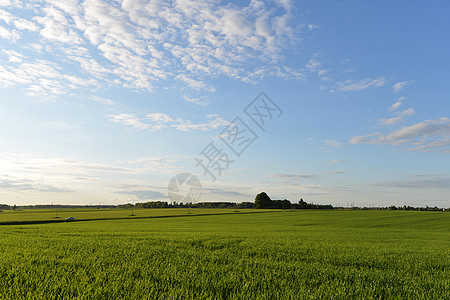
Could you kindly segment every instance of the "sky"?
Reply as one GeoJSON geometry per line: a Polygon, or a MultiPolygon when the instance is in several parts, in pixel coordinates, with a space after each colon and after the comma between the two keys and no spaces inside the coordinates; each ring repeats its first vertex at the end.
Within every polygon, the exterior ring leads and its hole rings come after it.
{"type": "Polygon", "coordinates": [[[427,206],[450,207],[450,53],[449,1],[326,1],[254,0],[250,1],[186,0],[48,0],[30,1],[0,0],[0,203],[23,205],[34,204],[118,204],[152,201],[173,201],[168,196],[168,184],[178,174],[190,173],[197,177],[202,186],[200,201],[253,201],[256,194],[264,190],[272,199],[284,199],[342,206],[427,206]]]}

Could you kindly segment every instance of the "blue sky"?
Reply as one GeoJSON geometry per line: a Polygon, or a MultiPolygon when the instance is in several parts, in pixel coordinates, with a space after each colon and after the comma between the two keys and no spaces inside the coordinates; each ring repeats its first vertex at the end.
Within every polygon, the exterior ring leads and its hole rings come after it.
{"type": "MultiPolygon", "coordinates": [[[[382,206],[389,205],[450,206],[450,162],[449,45],[448,1],[435,1],[431,4],[417,1],[210,1],[206,0],[150,1],[55,0],[33,1],[0,0],[0,202],[11,204],[58,203],[65,204],[115,204],[156,200],[168,201],[167,186],[174,174],[188,172],[197,175],[203,186],[201,201],[252,201],[258,192],[265,191],[273,198],[337,205],[382,206]],[[238,116],[258,138],[237,157],[220,139],[238,116]],[[267,120],[264,132],[243,111],[263,91],[283,112],[267,120]],[[211,142],[231,161],[213,181],[195,162],[211,142]]],[[[225,163],[217,157],[211,163],[225,163]]]]}

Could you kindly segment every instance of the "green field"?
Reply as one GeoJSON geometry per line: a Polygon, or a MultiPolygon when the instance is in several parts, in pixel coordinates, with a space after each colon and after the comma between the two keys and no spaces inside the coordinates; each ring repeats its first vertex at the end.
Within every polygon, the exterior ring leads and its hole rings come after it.
{"type": "MultiPolygon", "coordinates": [[[[445,212],[317,210],[277,211],[259,213],[225,210],[192,210],[189,215],[187,209],[151,209],[135,212],[136,216],[149,218],[13,225],[0,225],[0,299],[47,299],[51,298],[110,299],[301,299],[450,299],[450,214],[445,212]]],[[[53,219],[53,211],[41,212],[1,212],[0,222],[12,221],[16,218],[22,221],[53,219]]],[[[107,218],[129,218],[130,211],[91,211],[67,211],[80,219],[107,218]]]]}
{"type": "MultiPolygon", "coordinates": [[[[191,215],[201,215],[210,214],[214,215],[219,214],[234,213],[235,209],[202,209],[175,208],[171,209],[134,209],[133,211],[130,209],[61,209],[57,211],[54,209],[50,210],[42,209],[32,209],[17,211],[8,210],[0,213],[0,225],[15,223],[40,223],[61,222],[65,222],[65,218],[69,217],[73,217],[78,221],[105,220],[130,219],[152,218],[171,217],[191,215]]],[[[240,212],[258,212],[258,210],[252,209],[248,209],[244,210],[240,210],[240,212]]]]}

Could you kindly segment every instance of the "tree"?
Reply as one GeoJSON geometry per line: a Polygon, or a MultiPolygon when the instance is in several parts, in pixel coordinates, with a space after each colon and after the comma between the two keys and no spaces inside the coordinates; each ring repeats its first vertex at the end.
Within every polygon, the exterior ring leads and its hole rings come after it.
{"type": "Polygon", "coordinates": [[[268,195],[264,192],[260,192],[262,193],[257,194],[255,198],[255,208],[270,208],[272,205],[272,201],[268,195]]]}

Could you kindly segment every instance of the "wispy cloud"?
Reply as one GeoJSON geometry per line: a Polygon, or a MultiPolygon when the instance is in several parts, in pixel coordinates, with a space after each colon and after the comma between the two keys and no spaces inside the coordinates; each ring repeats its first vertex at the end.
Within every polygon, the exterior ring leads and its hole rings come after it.
{"type": "Polygon", "coordinates": [[[335,164],[349,161],[351,160],[332,160],[328,162],[331,164],[335,164]]]}
{"type": "Polygon", "coordinates": [[[445,117],[433,120],[428,120],[409,126],[404,127],[398,130],[392,132],[386,135],[377,132],[363,136],[357,136],[350,139],[350,143],[355,144],[380,144],[403,145],[407,147],[407,149],[415,151],[430,151],[444,153],[450,153],[450,119],[445,117]]]}
{"type": "Polygon", "coordinates": [[[380,123],[384,125],[393,125],[403,121],[405,116],[410,116],[414,115],[415,112],[413,108],[409,108],[397,114],[397,116],[395,117],[384,119],[380,119],[380,123]]]}
{"type": "Polygon", "coordinates": [[[345,92],[354,91],[359,91],[371,88],[374,88],[383,86],[387,82],[385,78],[384,77],[380,77],[375,79],[370,78],[366,78],[358,81],[351,80],[349,79],[345,81],[341,81],[336,83],[335,89],[341,91],[345,92]]]}
{"type": "Polygon", "coordinates": [[[272,174],[271,177],[274,178],[284,178],[296,180],[313,179],[317,179],[321,177],[317,174],[283,174],[277,173],[279,174],[272,174]]]}
{"type": "Polygon", "coordinates": [[[320,79],[325,80],[329,80],[329,78],[325,76],[330,72],[330,70],[325,68],[320,60],[320,58],[322,55],[321,51],[316,53],[315,52],[313,56],[310,60],[309,58],[307,65],[306,63],[306,69],[309,71],[318,75],[320,79]]]}
{"type": "Polygon", "coordinates": [[[0,189],[3,190],[19,192],[34,192],[57,193],[66,193],[73,191],[70,189],[58,187],[44,183],[42,180],[32,180],[20,178],[8,178],[4,179],[0,178],[0,189]]]}
{"type": "Polygon", "coordinates": [[[201,106],[205,106],[209,104],[209,101],[205,100],[203,100],[199,97],[190,97],[186,95],[183,96],[183,97],[187,102],[195,104],[201,106]]]}
{"type": "Polygon", "coordinates": [[[244,193],[234,190],[230,190],[228,187],[227,189],[223,188],[203,188],[203,192],[208,192],[212,194],[216,194],[224,196],[233,197],[248,197],[249,199],[254,195],[252,195],[249,193],[244,193]]]}
{"type": "Polygon", "coordinates": [[[221,127],[229,124],[229,122],[215,114],[208,115],[207,117],[209,120],[205,123],[193,123],[192,121],[179,118],[173,118],[167,114],[163,113],[151,113],[141,117],[130,114],[125,114],[109,115],[107,116],[112,122],[126,125],[139,130],[145,130],[156,131],[165,128],[173,128],[182,131],[199,130],[204,131],[217,129],[221,127]]]}
{"type": "Polygon", "coordinates": [[[203,90],[211,92],[215,92],[215,88],[210,87],[206,84],[205,83],[195,79],[191,78],[184,74],[181,74],[176,77],[176,78],[184,82],[190,87],[195,90],[203,90]]]}
{"type": "Polygon", "coordinates": [[[337,171],[332,171],[324,172],[313,174],[287,174],[279,173],[270,175],[271,178],[282,178],[290,180],[300,181],[307,180],[314,180],[321,179],[323,175],[343,174],[348,172],[348,170],[341,170],[337,171]]]}
{"type": "Polygon", "coordinates": [[[343,143],[337,141],[337,140],[328,139],[323,141],[325,142],[325,143],[327,147],[336,148],[343,146],[343,143]]]}
{"type": "Polygon", "coordinates": [[[315,30],[316,29],[320,27],[319,25],[313,24],[308,24],[307,27],[309,31],[315,30]]]}
{"type": "Polygon", "coordinates": [[[407,97],[400,97],[397,101],[388,108],[389,112],[390,110],[391,112],[396,110],[400,108],[403,102],[406,98],[407,97]]]}
{"type": "Polygon", "coordinates": [[[22,64],[39,65],[39,57],[52,56],[52,63],[42,64],[58,71],[58,76],[43,76],[44,80],[30,76],[23,65],[17,64],[17,59],[2,64],[0,83],[8,85],[23,85],[35,96],[60,95],[75,86],[90,88],[118,86],[136,90],[153,91],[155,81],[160,86],[171,84],[175,78],[191,89],[211,92],[216,89],[208,83],[209,78],[223,76],[244,81],[256,81],[268,76],[289,77],[298,78],[299,72],[283,64],[285,48],[301,41],[297,37],[300,30],[311,30],[314,26],[302,27],[292,15],[293,2],[286,0],[267,2],[255,1],[223,4],[217,1],[202,0],[162,1],[130,1],[116,2],[97,0],[82,1],[74,0],[69,2],[47,0],[36,2],[31,5],[16,1],[3,1],[4,10],[0,10],[0,37],[9,41],[3,47],[26,55],[22,60],[22,64]],[[26,34],[29,46],[26,51],[15,44],[26,34]],[[16,17],[27,15],[26,19],[16,17]],[[81,78],[89,84],[83,84],[81,78]]]}
{"type": "MultiPolygon", "coordinates": [[[[35,203],[35,201],[57,201],[77,203],[85,203],[91,201],[109,201],[119,194],[128,195],[142,199],[153,199],[164,198],[166,183],[155,182],[156,186],[148,186],[148,176],[156,176],[160,179],[163,173],[169,176],[184,171],[182,167],[176,166],[178,158],[164,157],[166,156],[143,157],[130,161],[116,161],[109,163],[94,163],[63,157],[46,157],[34,155],[12,153],[0,153],[0,168],[3,172],[0,176],[0,196],[4,198],[13,195],[17,195],[17,201],[23,203],[35,203]],[[64,198],[56,198],[58,193],[65,193],[64,198]],[[162,192],[157,195],[157,191],[162,192]]],[[[118,197],[125,201],[125,197],[118,197]]]]}
{"type": "Polygon", "coordinates": [[[323,174],[344,174],[350,172],[347,170],[340,170],[338,171],[332,171],[326,172],[323,174]]]}
{"type": "Polygon", "coordinates": [[[429,188],[434,189],[443,189],[448,190],[449,188],[450,177],[447,175],[426,175],[422,176],[417,176],[421,178],[408,179],[395,181],[378,182],[373,184],[374,186],[398,188],[417,189],[429,188]]]}
{"type": "Polygon", "coordinates": [[[92,96],[91,99],[95,102],[96,102],[107,105],[113,105],[116,103],[113,100],[97,96],[92,96]]]}
{"type": "Polygon", "coordinates": [[[0,167],[5,173],[20,177],[24,176],[30,178],[40,178],[43,176],[60,176],[65,179],[77,177],[93,177],[104,174],[120,174],[124,175],[137,174],[147,174],[153,171],[160,173],[173,173],[177,159],[166,157],[141,157],[134,160],[110,163],[93,163],[66,157],[46,157],[21,154],[1,153],[0,162],[0,167]]]}
{"type": "Polygon", "coordinates": [[[140,118],[134,115],[130,114],[119,114],[117,115],[109,115],[107,116],[110,120],[111,121],[115,123],[120,123],[124,125],[134,127],[135,129],[142,130],[147,129],[151,127],[151,125],[146,123],[142,122],[140,118]]]}
{"type": "Polygon", "coordinates": [[[413,82],[414,84],[414,80],[410,80],[412,81],[404,81],[395,83],[392,87],[394,93],[395,92],[400,92],[405,87],[412,84],[413,82]]]}
{"type": "Polygon", "coordinates": [[[157,191],[147,190],[128,190],[126,191],[118,191],[114,193],[119,194],[121,194],[135,196],[137,199],[142,200],[161,200],[159,199],[167,200],[167,195],[163,193],[157,191]]]}
{"type": "Polygon", "coordinates": [[[81,77],[64,74],[58,64],[45,60],[38,59],[29,61],[25,56],[21,55],[14,51],[5,51],[9,58],[16,66],[9,65],[5,66],[0,65],[0,85],[7,86],[13,86],[20,84],[27,86],[26,90],[28,95],[46,97],[65,94],[77,88],[92,87],[97,86],[97,81],[91,78],[86,79],[81,77]]]}

